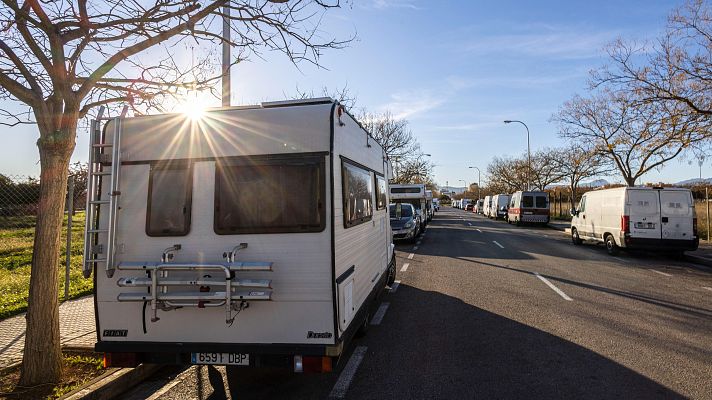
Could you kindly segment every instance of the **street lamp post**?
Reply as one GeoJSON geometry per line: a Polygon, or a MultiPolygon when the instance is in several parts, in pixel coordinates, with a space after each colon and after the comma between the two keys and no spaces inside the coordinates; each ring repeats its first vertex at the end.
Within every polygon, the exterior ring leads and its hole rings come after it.
{"type": "Polygon", "coordinates": [[[528,127],[524,122],[517,120],[505,120],[504,123],[507,124],[514,122],[522,124],[526,128],[527,134],[527,147],[528,159],[527,182],[527,190],[530,190],[530,185],[531,165],[530,142],[530,136],[528,127]]]}
{"type": "Polygon", "coordinates": [[[478,192],[477,196],[478,196],[477,200],[481,199],[480,194],[480,189],[481,185],[480,180],[481,172],[479,168],[477,167],[470,166],[469,169],[476,169],[478,172],[478,192]]]}

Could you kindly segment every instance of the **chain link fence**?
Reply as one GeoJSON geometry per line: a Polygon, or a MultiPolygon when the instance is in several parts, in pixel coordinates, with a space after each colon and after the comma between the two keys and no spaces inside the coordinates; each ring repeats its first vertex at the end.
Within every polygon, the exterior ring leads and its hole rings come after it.
{"type": "MultiPolygon", "coordinates": [[[[0,303],[0,319],[21,311],[26,307],[34,241],[34,231],[36,223],[40,190],[39,178],[33,177],[0,174],[0,295],[3,299],[0,303]]],[[[84,210],[86,203],[86,165],[74,164],[70,170],[70,174],[67,184],[67,194],[61,241],[60,269],[64,278],[60,283],[60,292],[65,300],[91,291],[91,281],[83,278],[82,273],[83,232],[84,228],[84,210]]]]}

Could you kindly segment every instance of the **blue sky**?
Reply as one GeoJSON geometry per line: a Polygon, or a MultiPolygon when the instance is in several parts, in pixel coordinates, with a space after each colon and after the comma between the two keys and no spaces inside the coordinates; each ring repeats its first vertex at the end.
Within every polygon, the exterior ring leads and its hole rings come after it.
{"type": "MultiPolygon", "coordinates": [[[[233,69],[233,104],[253,104],[261,101],[283,99],[299,90],[321,92],[322,87],[337,89],[346,85],[357,98],[357,107],[376,112],[389,110],[396,116],[407,118],[424,151],[431,154],[438,184],[461,185],[460,178],[471,183],[477,174],[467,166],[479,166],[486,181],[486,166],[494,155],[518,155],[526,151],[526,135],[522,125],[504,125],[503,119],[517,119],[526,122],[531,132],[532,149],[562,144],[550,117],[566,99],[585,90],[588,72],[605,61],[603,46],[617,38],[652,39],[663,30],[667,14],[682,1],[485,1],[355,0],[353,5],[327,14],[323,23],[323,35],[344,38],[356,33],[357,38],[347,49],[327,51],[320,61],[322,69],[303,63],[298,70],[280,54],[264,54],[233,69]]],[[[27,126],[0,130],[0,173],[37,175],[36,129],[27,126]]],[[[642,181],[676,181],[699,176],[698,164],[689,165],[687,160],[673,160],[669,165],[644,177],[642,181]]],[[[74,159],[84,161],[87,153],[86,132],[80,132],[74,159]]],[[[706,165],[702,175],[711,176],[712,169],[706,165]]],[[[8,103],[0,102],[0,107],[10,107],[8,103]]]]}

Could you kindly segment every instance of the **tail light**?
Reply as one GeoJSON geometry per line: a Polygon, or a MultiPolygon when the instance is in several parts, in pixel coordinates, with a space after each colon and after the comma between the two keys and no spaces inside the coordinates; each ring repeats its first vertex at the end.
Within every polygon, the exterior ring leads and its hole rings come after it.
{"type": "Polygon", "coordinates": [[[621,229],[624,234],[628,234],[630,231],[630,217],[626,215],[622,215],[624,216],[621,216],[621,229]]]}
{"type": "Polygon", "coordinates": [[[693,219],[693,236],[697,236],[698,234],[698,221],[696,217],[694,218],[693,219]]]}
{"type": "Polygon", "coordinates": [[[302,373],[325,373],[332,372],[332,358],[327,356],[298,356],[294,356],[294,372],[302,373]]]}
{"type": "Polygon", "coordinates": [[[139,365],[140,361],[137,353],[105,353],[103,360],[103,368],[133,368],[139,365]]]}

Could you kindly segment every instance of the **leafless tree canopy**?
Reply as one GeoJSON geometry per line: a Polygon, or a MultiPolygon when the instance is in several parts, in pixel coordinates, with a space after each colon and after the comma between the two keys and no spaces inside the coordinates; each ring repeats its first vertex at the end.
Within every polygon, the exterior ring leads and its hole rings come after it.
{"type": "Polygon", "coordinates": [[[608,51],[611,63],[593,74],[593,86],[612,85],[633,90],[645,101],[679,102],[692,112],[712,117],[712,10],[709,3],[703,0],[688,0],[683,6],[673,12],[668,19],[668,24],[665,34],[651,46],[640,45],[633,42],[618,40],[610,45],[608,51]]]}
{"type": "Polygon", "coordinates": [[[558,151],[559,156],[558,161],[562,179],[566,181],[571,194],[570,198],[571,208],[575,207],[574,201],[577,197],[578,189],[583,180],[598,177],[606,176],[612,172],[613,168],[609,160],[586,143],[570,142],[558,151]]]}
{"type": "Polygon", "coordinates": [[[700,144],[709,138],[704,118],[699,114],[690,114],[681,103],[670,101],[659,101],[653,102],[642,99],[633,91],[614,91],[606,89],[592,92],[588,98],[577,96],[565,103],[553,118],[560,125],[560,135],[576,142],[592,144],[595,151],[611,160],[617,168],[628,185],[632,187],[641,176],[674,158],[690,147],[700,144]]]}
{"type": "MultiPolygon", "coordinates": [[[[319,36],[319,14],[326,9],[339,6],[339,0],[296,0],[281,4],[273,4],[266,0],[228,0],[214,1],[184,0],[149,2],[134,0],[71,1],[67,0],[47,2],[33,1],[3,0],[0,10],[0,98],[17,100],[35,109],[35,117],[79,110],[80,118],[95,106],[119,102],[131,105],[138,112],[161,108],[167,98],[179,96],[189,90],[202,89],[215,90],[215,84],[221,73],[220,63],[213,51],[223,40],[221,33],[222,6],[228,4],[231,10],[232,36],[231,44],[240,50],[233,63],[270,49],[283,52],[294,62],[304,61],[317,63],[323,49],[343,47],[349,40],[324,39],[319,36]],[[199,51],[198,58],[192,62],[186,55],[191,53],[190,47],[199,51]]],[[[5,112],[5,123],[14,124],[28,121],[27,117],[5,112]]]]}

